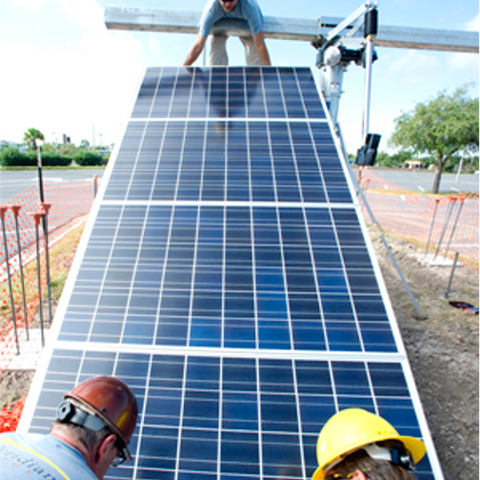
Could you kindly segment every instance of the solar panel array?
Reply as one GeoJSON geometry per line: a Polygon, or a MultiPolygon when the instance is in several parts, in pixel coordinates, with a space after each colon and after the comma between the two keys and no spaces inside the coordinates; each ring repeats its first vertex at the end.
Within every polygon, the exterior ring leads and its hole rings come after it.
{"type": "Polygon", "coordinates": [[[132,443],[134,462],[109,471],[106,478],[237,480],[310,477],[316,466],[315,445],[319,430],[329,417],[341,408],[362,407],[386,417],[402,434],[425,438],[431,454],[419,464],[418,479],[442,478],[403,347],[344,164],[341,160],[310,69],[282,67],[196,68],[148,68],[119,149],[110,161],[56,319],[58,335],[42,371],[37,375],[38,397],[30,405],[29,431],[47,432],[62,394],[91,375],[115,375],[127,382],[138,396],[141,416],[132,443]]]}

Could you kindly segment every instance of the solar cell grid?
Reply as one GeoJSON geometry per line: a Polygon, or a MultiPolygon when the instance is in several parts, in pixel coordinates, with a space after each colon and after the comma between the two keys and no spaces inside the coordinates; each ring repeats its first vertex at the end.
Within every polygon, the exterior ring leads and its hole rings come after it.
{"type": "MultiPolygon", "coordinates": [[[[381,414],[405,435],[429,437],[401,341],[375,265],[365,231],[311,73],[309,69],[285,67],[177,68],[148,68],[119,150],[112,159],[88,226],[88,236],[77,263],[68,298],[62,300],[58,337],[39,380],[38,397],[28,420],[30,431],[46,432],[62,395],[85,378],[98,374],[115,375],[128,383],[139,399],[140,417],[131,447],[135,462],[108,471],[108,479],[229,480],[307,479],[316,468],[315,445],[319,430],[332,414],[342,408],[361,407],[381,414]]],[[[419,464],[418,480],[442,480],[433,452],[419,464]]]]}
{"type": "MultiPolygon", "coordinates": [[[[185,478],[205,476],[228,478],[232,475],[272,478],[280,475],[296,478],[311,474],[315,467],[315,441],[321,427],[337,408],[358,407],[375,409],[389,421],[396,425],[401,435],[421,435],[401,364],[395,362],[367,361],[342,361],[315,359],[249,358],[188,355],[63,350],[58,348],[53,354],[45,381],[46,387],[39,400],[38,414],[31,425],[35,431],[46,431],[49,427],[53,405],[77,382],[99,373],[117,376],[130,384],[139,400],[141,417],[131,444],[136,463],[109,471],[107,478],[185,478]]],[[[417,473],[420,480],[432,479],[429,462],[426,458],[420,463],[417,473]]]]}
{"type": "Polygon", "coordinates": [[[314,82],[310,75],[288,67],[272,69],[263,69],[244,67],[233,70],[220,68],[211,69],[207,68],[187,69],[168,68],[152,69],[146,76],[133,111],[132,118],[230,118],[305,118],[325,118],[314,82]]]}
{"type": "Polygon", "coordinates": [[[117,159],[118,167],[110,180],[105,196],[105,200],[144,200],[267,201],[323,203],[327,201],[344,203],[351,202],[351,197],[337,153],[330,147],[324,147],[328,127],[325,123],[321,128],[313,128],[306,123],[270,122],[221,122],[190,121],[154,122],[142,123],[145,128],[140,130],[136,121],[128,129],[117,159]],[[134,157],[130,152],[136,149],[140,152],[134,157]]]}
{"type": "Polygon", "coordinates": [[[329,209],[284,207],[158,206],[102,206],[91,235],[59,336],[61,340],[153,343],[240,348],[261,348],[335,350],[396,351],[395,343],[369,257],[364,253],[365,247],[356,215],[349,210],[331,213],[329,209]],[[342,229],[350,234],[340,247],[331,247],[342,229]],[[125,328],[114,329],[110,324],[116,314],[124,318],[125,328]],[[85,328],[82,321],[92,322],[92,329],[85,328]],[[93,319],[83,317],[86,310],[92,313],[93,319]],[[151,336],[154,328],[158,328],[157,337],[151,336]],[[369,305],[375,306],[373,315],[369,305]]]}

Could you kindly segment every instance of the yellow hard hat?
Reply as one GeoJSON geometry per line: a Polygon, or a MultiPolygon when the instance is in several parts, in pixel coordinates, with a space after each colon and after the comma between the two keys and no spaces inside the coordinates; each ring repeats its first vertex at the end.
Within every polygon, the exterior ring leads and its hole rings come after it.
{"type": "Polygon", "coordinates": [[[401,442],[412,457],[415,464],[426,454],[426,447],[422,441],[414,437],[400,436],[391,424],[379,416],[362,409],[350,408],[341,411],[331,417],[321,430],[317,444],[317,458],[319,466],[312,476],[312,480],[324,480],[325,472],[335,465],[339,463],[348,455],[368,445],[387,440],[396,440],[401,442]]]}

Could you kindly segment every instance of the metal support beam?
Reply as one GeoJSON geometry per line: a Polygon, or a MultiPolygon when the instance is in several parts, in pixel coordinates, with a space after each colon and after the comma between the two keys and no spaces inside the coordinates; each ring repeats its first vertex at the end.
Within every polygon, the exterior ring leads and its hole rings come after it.
{"type": "MultiPolygon", "coordinates": [[[[378,47],[389,47],[473,53],[479,53],[479,32],[387,26],[380,26],[374,44],[378,47]]],[[[109,7],[105,7],[105,23],[108,29],[159,32],[184,33],[197,34],[197,26],[201,12],[178,11],[154,9],[109,7]]],[[[318,20],[306,20],[278,17],[264,16],[264,37],[269,38],[304,41],[311,41],[320,34],[326,37],[333,28],[344,20],[340,17],[322,17],[318,20]]],[[[214,28],[213,32],[227,32],[232,35],[246,35],[248,31],[245,21],[229,19],[220,21],[214,28]]],[[[360,32],[354,36],[362,36],[360,32]]]]}

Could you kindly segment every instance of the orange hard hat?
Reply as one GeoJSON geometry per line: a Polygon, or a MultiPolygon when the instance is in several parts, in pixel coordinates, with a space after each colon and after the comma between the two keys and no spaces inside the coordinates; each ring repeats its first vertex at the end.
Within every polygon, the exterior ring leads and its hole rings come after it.
{"type": "Polygon", "coordinates": [[[123,452],[129,460],[132,458],[127,446],[135,429],[138,415],[138,405],[134,394],[126,384],[115,377],[105,376],[99,376],[87,380],[78,385],[69,393],[65,394],[64,399],[74,399],[102,420],[112,431],[119,439],[123,452]]]}

